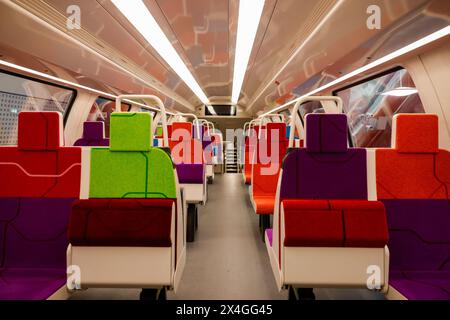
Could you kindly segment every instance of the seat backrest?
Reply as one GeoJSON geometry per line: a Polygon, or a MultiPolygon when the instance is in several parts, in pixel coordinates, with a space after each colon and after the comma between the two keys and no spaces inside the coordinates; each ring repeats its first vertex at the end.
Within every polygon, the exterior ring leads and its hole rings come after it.
{"type": "Polygon", "coordinates": [[[268,123],[266,127],[266,137],[268,149],[268,154],[273,155],[276,151],[278,156],[278,160],[280,164],[286,153],[288,145],[288,139],[286,139],[286,131],[287,131],[285,123],[268,123]]]}
{"type": "Polygon", "coordinates": [[[74,146],[109,146],[109,139],[105,138],[105,131],[104,122],[98,121],[86,121],[83,125],[83,137],[77,140],[74,144],[74,146]]]}
{"type": "Polygon", "coordinates": [[[151,147],[151,117],[149,113],[127,113],[112,113],[111,121],[110,148],[93,148],[90,152],[90,169],[89,198],[165,198],[176,199],[176,180],[172,161],[170,157],[164,150],[151,147]]]}
{"type": "MultiPolygon", "coordinates": [[[[249,132],[249,135],[245,138],[244,163],[244,172],[246,176],[250,176],[251,178],[252,172],[252,165],[254,161],[254,155],[257,149],[256,148],[260,127],[259,125],[252,127],[249,132]]],[[[251,183],[251,181],[248,182],[251,183]]]]}
{"type": "Polygon", "coordinates": [[[74,200],[80,196],[81,149],[77,147],[63,147],[63,129],[62,116],[57,112],[20,112],[18,122],[18,146],[0,146],[0,153],[0,267],[15,268],[57,268],[65,271],[65,254],[67,246],[67,229],[71,206],[74,200]]]}
{"type": "Polygon", "coordinates": [[[172,125],[172,134],[169,143],[173,160],[176,165],[181,164],[203,164],[203,152],[202,143],[199,139],[194,139],[192,134],[193,130],[193,126],[192,123],[186,122],[174,122],[172,125]]]}
{"type": "Polygon", "coordinates": [[[393,117],[392,149],[376,149],[376,178],[378,199],[383,201],[386,207],[388,224],[390,233],[389,247],[391,252],[391,270],[450,270],[449,254],[450,250],[450,208],[449,203],[450,169],[450,152],[439,149],[438,139],[439,133],[437,116],[429,114],[400,114],[393,117]]]}
{"type": "MultiPolygon", "coordinates": [[[[287,221],[287,211],[282,214],[282,208],[294,202],[296,206],[302,204],[294,200],[305,200],[305,204],[310,200],[332,200],[354,206],[355,202],[368,200],[367,153],[366,149],[348,148],[347,119],[346,114],[308,114],[305,118],[306,148],[294,148],[289,150],[283,161],[275,202],[275,209],[273,223],[272,245],[279,260],[281,270],[283,268],[282,255],[282,247],[285,242],[288,229],[296,228],[297,224],[290,224],[298,218],[295,210],[289,213],[290,220],[287,221]]],[[[325,216],[326,223],[336,221],[336,226],[342,223],[342,209],[339,214],[325,216]]],[[[325,204],[325,211],[329,209],[332,201],[309,201],[314,206],[325,204]]],[[[344,244],[343,235],[337,235],[336,238],[339,244],[344,244]]],[[[333,226],[334,231],[342,230],[333,226]]]]}
{"type": "Polygon", "coordinates": [[[280,190],[280,200],[285,199],[363,199],[368,200],[366,150],[358,148],[348,148],[347,139],[347,117],[343,114],[307,114],[306,119],[306,148],[293,149],[289,151],[283,162],[282,180],[280,190]]]}
{"type": "Polygon", "coordinates": [[[63,131],[62,116],[57,112],[20,112],[19,116],[18,129],[18,146],[0,146],[0,176],[2,180],[0,184],[0,197],[38,197],[53,198],[78,197],[80,191],[81,149],[77,147],[63,147],[63,131]]]}
{"type": "Polygon", "coordinates": [[[217,157],[217,159],[219,159],[219,163],[221,163],[221,159],[223,158],[222,142],[223,143],[222,139],[222,135],[217,133],[215,133],[211,136],[211,140],[213,145],[213,156],[217,157]]]}
{"type": "Polygon", "coordinates": [[[252,174],[252,190],[253,196],[275,196],[278,182],[278,178],[283,159],[286,153],[288,142],[285,137],[286,135],[286,124],[282,123],[268,123],[261,134],[261,139],[258,139],[256,161],[253,165],[252,174]]]}

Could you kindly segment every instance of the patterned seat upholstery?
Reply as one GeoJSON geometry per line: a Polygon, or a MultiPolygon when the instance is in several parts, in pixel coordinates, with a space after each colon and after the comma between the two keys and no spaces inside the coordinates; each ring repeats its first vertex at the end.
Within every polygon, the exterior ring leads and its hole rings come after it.
{"type": "Polygon", "coordinates": [[[376,166],[378,199],[382,200],[386,207],[390,239],[388,244],[391,253],[390,276],[390,285],[409,299],[450,299],[450,212],[449,197],[450,175],[450,152],[438,148],[438,117],[434,115],[416,114],[401,114],[394,117],[393,134],[393,149],[377,149],[376,154],[376,166]]]}
{"type": "Polygon", "coordinates": [[[18,146],[0,146],[0,175],[2,181],[0,185],[0,299],[46,299],[66,284],[66,263],[67,231],[72,203],[80,196],[81,148],[63,146],[63,123],[61,114],[57,112],[20,112],[19,116],[18,137],[18,146]]]}

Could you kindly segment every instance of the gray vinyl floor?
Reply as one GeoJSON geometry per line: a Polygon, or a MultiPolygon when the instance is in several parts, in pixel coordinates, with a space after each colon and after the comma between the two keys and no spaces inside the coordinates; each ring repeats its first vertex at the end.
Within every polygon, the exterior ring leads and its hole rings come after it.
{"type": "MultiPolygon", "coordinates": [[[[208,201],[206,205],[199,208],[199,228],[197,232],[195,242],[188,243],[186,267],[177,294],[169,293],[168,299],[184,299],[188,300],[203,299],[260,299],[264,300],[287,299],[287,292],[278,292],[270,267],[269,260],[265,246],[260,237],[258,229],[258,217],[253,211],[248,196],[248,191],[242,182],[241,174],[226,174],[216,175],[214,184],[208,186],[208,201]]],[[[90,289],[72,294],[72,299],[138,299],[140,290],[132,289],[90,289]]],[[[383,299],[383,295],[362,290],[315,289],[317,299],[383,299]]]]}

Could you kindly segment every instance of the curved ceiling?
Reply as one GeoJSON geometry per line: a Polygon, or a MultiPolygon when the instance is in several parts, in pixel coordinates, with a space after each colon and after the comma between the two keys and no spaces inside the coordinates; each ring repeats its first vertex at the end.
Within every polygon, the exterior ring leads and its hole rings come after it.
{"type": "MultiPolygon", "coordinates": [[[[424,33],[428,34],[449,23],[450,4],[437,0],[266,0],[252,51],[239,102],[251,114],[282,104],[308,90],[367,63],[369,59],[394,50],[424,33]],[[367,10],[369,5],[379,5],[382,13],[382,28],[378,30],[368,30],[366,23],[368,17],[367,10]]],[[[18,13],[14,18],[4,13],[1,18],[14,19],[12,26],[17,28],[12,36],[3,37],[0,50],[12,49],[27,53],[65,69],[70,73],[79,75],[78,81],[87,82],[95,86],[109,87],[122,92],[152,93],[161,96],[168,107],[182,111],[191,111],[202,104],[189,88],[109,0],[88,1],[82,0],[12,0],[18,5],[98,54],[95,59],[90,57],[92,53],[78,50],[77,54],[68,52],[74,46],[63,45],[59,37],[49,38],[41,43],[53,43],[58,56],[51,55],[38,48],[39,42],[48,36],[25,26],[18,13]],[[64,28],[67,6],[76,4],[81,8],[82,29],[70,31],[64,28]],[[34,40],[23,41],[20,31],[31,32],[34,40]],[[101,55],[109,64],[97,61],[101,55]]],[[[231,95],[239,0],[144,0],[145,4],[212,103],[229,103],[231,95]]]]}

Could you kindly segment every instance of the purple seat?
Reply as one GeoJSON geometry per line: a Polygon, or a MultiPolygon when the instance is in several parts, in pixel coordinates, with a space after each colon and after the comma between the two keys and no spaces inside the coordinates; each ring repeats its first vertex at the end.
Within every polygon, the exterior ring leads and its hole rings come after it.
{"type": "Polygon", "coordinates": [[[77,140],[74,144],[74,146],[109,146],[109,139],[105,137],[104,122],[98,121],[88,121],[84,122],[83,129],[83,137],[77,140]]]}
{"type": "Polygon", "coordinates": [[[204,164],[177,164],[176,167],[179,183],[188,184],[201,184],[204,182],[204,178],[205,174],[204,175],[205,168],[204,164]]]}
{"type": "Polygon", "coordinates": [[[415,200],[400,199],[396,200],[383,200],[386,208],[390,235],[389,248],[391,253],[390,274],[390,284],[409,299],[429,300],[450,299],[450,206],[448,200],[415,200]]]}
{"type": "MultiPolygon", "coordinates": [[[[298,199],[311,200],[364,200],[368,200],[366,150],[359,148],[348,148],[347,141],[347,117],[343,114],[330,115],[324,114],[308,114],[306,118],[306,148],[290,149],[283,161],[279,200],[280,205],[286,200],[298,199]]],[[[273,230],[268,228],[266,234],[271,238],[273,230]]]]}
{"type": "Polygon", "coordinates": [[[306,125],[306,148],[294,149],[290,150],[283,163],[283,175],[280,196],[280,200],[289,199],[362,199],[367,200],[367,182],[366,149],[347,147],[347,119],[345,115],[308,114],[306,125]]]}
{"type": "Polygon", "coordinates": [[[402,272],[396,271],[390,271],[390,282],[395,288],[409,299],[414,300],[448,300],[450,293],[450,271],[439,271],[435,272],[417,271],[406,271],[402,272]]]}
{"type": "MultiPolygon", "coordinates": [[[[277,195],[273,224],[273,229],[267,229],[265,234],[272,268],[276,277],[280,277],[282,281],[276,281],[281,288],[286,285],[297,287],[366,287],[366,272],[367,266],[364,261],[356,258],[358,248],[380,267],[382,274],[386,273],[384,261],[388,260],[386,246],[388,239],[388,232],[384,206],[381,202],[369,200],[367,173],[367,150],[360,148],[348,148],[348,137],[347,116],[343,114],[308,114],[305,119],[306,143],[305,148],[289,149],[283,162],[277,195]],[[346,261],[346,267],[334,267],[333,261],[346,261]],[[314,246],[316,257],[312,257],[308,252],[314,246]],[[309,258],[307,265],[299,262],[309,258]],[[306,250],[296,250],[300,248],[309,248],[306,250]],[[327,276],[322,270],[327,270],[327,276]],[[321,271],[317,274],[316,269],[321,271]]],[[[383,280],[383,288],[387,285],[387,281],[383,280]]]]}
{"type": "Polygon", "coordinates": [[[67,230],[70,210],[75,199],[61,198],[21,198],[3,198],[0,202],[0,218],[4,227],[2,234],[3,241],[0,272],[0,299],[46,299],[65,284],[66,275],[66,258],[65,253],[68,245],[67,230]]]}
{"type": "Polygon", "coordinates": [[[48,298],[65,284],[67,276],[64,269],[38,269],[34,268],[26,269],[17,269],[0,269],[0,300],[40,300],[48,298]]]}

